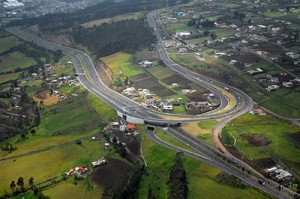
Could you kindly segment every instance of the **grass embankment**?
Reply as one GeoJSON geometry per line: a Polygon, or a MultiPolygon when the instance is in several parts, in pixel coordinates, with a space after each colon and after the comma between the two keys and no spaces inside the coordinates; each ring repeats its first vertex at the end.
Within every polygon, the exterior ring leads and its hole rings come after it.
{"type": "MultiPolygon", "coordinates": [[[[276,119],[270,116],[261,116],[249,114],[245,114],[229,123],[223,131],[227,133],[227,134],[231,133],[236,139],[236,146],[239,150],[244,152],[247,156],[251,158],[255,161],[264,158],[268,158],[279,159],[290,167],[295,171],[300,171],[300,157],[296,155],[300,153],[299,147],[300,139],[300,127],[288,122],[276,119]],[[263,141],[265,144],[263,147],[263,141]],[[265,139],[263,140],[263,136],[265,139]],[[256,139],[255,141],[254,136],[256,139]]],[[[233,138],[227,140],[231,143],[233,138]]]]}
{"type": "MultiPolygon", "coordinates": [[[[241,189],[237,188],[233,188],[229,185],[216,182],[216,176],[222,171],[205,163],[192,159],[188,157],[184,157],[184,167],[187,173],[189,186],[189,198],[195,198],[199,199],[204,198],[218,198],[221,194],[223,198],[253,198],[253,194],[257,198],[267,198],[265,195],[251,188],[241,189]]],[[[143,134],[142,144],[143,153],[148,165],[147,170],[147,174],[143,176],[140,186],[138,198],[146,198],[150,187],[152,190],[152,194],[157,198],[168,198],[168,188],[167,183],[169,176],[169,170],[173,163],[175,156],[175,152],[158,145],[143,134]]]]}
{"type": "Polygon", "coordinates": [[[214,144],[212,138],[212,130],[217,122],[216,120],[210,120],[208,121],[204,121],[196,123],[190,123],[182,127],[185,131],[198,138],[204,141],[212,146],[214,146],[214,144]]]}

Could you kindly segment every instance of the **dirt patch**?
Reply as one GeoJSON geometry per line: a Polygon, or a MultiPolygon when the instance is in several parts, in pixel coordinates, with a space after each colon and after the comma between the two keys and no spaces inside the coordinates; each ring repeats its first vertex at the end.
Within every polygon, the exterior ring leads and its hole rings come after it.
{"type": "Polygon", "coordinates": [[[254,134],[247,134],[242,136],[245,138],[246,138],[249,143],[253,145],[259,147],[257,146],[261,146],[265,145],[265,146],[273,142],[271,142],[271,141],[267,139],[268,138],[260,135],[254,134]]]}
{"type": "Polygon", "coordinates": [[[91,178],[91,180],[97,184],[106,188],[109,188],[113,190],[117,190],[120,186],[122,186],[129,176],[132,174],[133,170],[131,166],[123,161],[122,161],[118,159],[111,158],[107,158],[108,162],[108,164],[95,168],[95,169],[91,178]]]}
{"type": "Polygon", "coordinates": [[[37,95],[33,97],[33,99],[36,103],[37,101],[40,106],[41,104],[41,100],[43,104],[43,105],[48,106],[58,103],[60,101],[60,97],[57,95],[51,95],[45,91],[44,91],[42,92],[41,92],[37,95]]]}
{"type": "Polygon", "coordinates": [[[276,166],[276,163],[270,158],[262,158],[264,159],[260,159],[254,160],[254,163],[261,168],[265,169],[266,168],[270,168],[276,166]]]}
{"type": "Polygon", "coordinates": [[[294,133],[291,135],[291,139],[295,146],[295,147],[300,148],[300,132],[296,132],[298,133],[294,133]]]}
{"type": "Polygon", "coordinates": [[[192,83],[192,82],[186,79],[179,75],[175,74],[162,80],[162,82],[163,82],[168,85],[172,85],[173,83],[184,84],[188,84],[192,83]]]}
{"type": "Polygon", "coordinates": [[[140,155],[140,147],[139,143],[136,138],[137,137],[131,136],[133,135],[127,136],[123,133],[125,132],[116,132],[115,135],[116,136],[118,137],[119,141],[126,144],[126,148],[127,148],[129,152],[136,156],[139,155],[140,155]]]}
{"type": "Polygon", "coordinates": [[[112,83],[113,79],[113,74],[111,70],[103,61],[99,59],[97,63],[96,68],[98,74],[104,83],[105,84],[108,86],[112,83]]]}

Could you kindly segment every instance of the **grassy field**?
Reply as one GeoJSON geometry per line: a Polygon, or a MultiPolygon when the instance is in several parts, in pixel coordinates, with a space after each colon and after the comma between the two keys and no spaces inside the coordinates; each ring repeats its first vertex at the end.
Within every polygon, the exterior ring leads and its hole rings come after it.
{"type": "Polygon", "coordinates": [[[20,158],[15,161],[8,161],[0,163],[0,167],[3,171],[6,168],[11,168],[5,172],[1,172],[0,176],[3,182],[7,183],[1,183],[0,188],[0,192],[9,191],[9,185],[12,180],[17,180],[21,176],[25,179],[25,187],[28,186],[28,178],[33,177],[36,184],[47,180],[53,177],[62,175],[66,171],[71,168],[78,166],[84,166],[89,167],[90,162],[99,158],[104,155],[112,155],[104,152],[103,147],[103,143],[96,142],[91,140],[82,141],[82,145],[73,144],[62,148],[55,149],[50,151],[21,158],[20,158]]]}
{"type": "Polygon", "coordinates": [[[264,12],[263,15],[267,17],[276,18],[283,17],[284,15],[284,13],[282,12],[264,12]]]}
{"type": "Polygon", "coordinates": [[[13,71],[18,68],[26,68],[36,64],[36,63],[33,58],[27,56],[19,52],[14,52],[7,55],[0,56],[0,73],[2,72],[6,72],[13,71]]]}
{"type": "Polygon", "coordinates": [[[96,26],[99,26],[104,23],[109,23],[121,21],[123,20],[136,19],[140,18],[144,14],[140,12],[135,12],[133,13],[132,13],[121,15],[116,16],[111,18],[107,18],[96,20],[95,20],[81,24],[83,27],[88,28],[96,26]]]}
{"type": "Polygon", "coordinates": [[[5,51],[8,50],[9,50],[9,48],[16,46],[22,43],[17,37],[13,36],[8,36],[6,37],[0,38],[0,53],[5,51]]]}
{"type": "Polygon", "coordinates": [[[75,185],[73,181],[72,183],[72,180],[68,180],[48,189],[46,189],[43,193],[51,198],[70,198],[74,199],[91,198],[100,198],[100,197],[102,194],[102,189],[99,187],[92,187],[91,191],[87,189],[87,187],[86,183],[80,181],[79,183],[75,185]]]}
{"type": "Polygon", "coordinates": [[[114,78],[115,77],[119,77],[117,76],[124,75],[130,77],[138,74],[143,73],[143,71],[140,67],[136,65],[131,62],[132,56],[132,55],[126,53],[120,52],[109,56],[102,58],[102,61],[112,70],[114,78]]]}
{"type": "Polygon", "coordinates": [[[237,8],[242,6],[240,4],[230,3],[215,3],[218,5],[222,6],[226,8],[237,8]]]}
{"type": "Polygon", "coordinates": [[[159,80],[161,80],[171,76],[175,74],[172,70],[167,67],[161,66],[157,66],[153,67],[147,68],[148,73],[149,72],[159,80]]]}
{"type": "Polygon", "coordinates": [[[18,73],[13,73],[0,75],[0,84],[4,83],[5,82],[18,79],[20,76],[21,72],[16,72],[18,73]]]}
{"type": "Polygon", "coordinates": [[[101,119],[103,122],[107,122],[112,120],[116,118],[117,116],[116,111],[106,104],[101,100],[93,94],[90,93],[88,96],[88,98],[90,102],[91,107],[99,114],[101,119]]]}
{"type": "Polygon", "coordinates": [[[282,160],[286,164],[293,168],[293,170],[299,171],[300,167],[300,157],[294,155],[300,153],[300,151],[297,147],[297,142],[299,138],[300,127],[284,121],[273,118],[269,116],[262,116],[247,114],[236,119],[226,126],[224,130],[228,133],[230,133],[237,139],[236,146],[239,150],[243,151],[246,155],[254,160],[265,158],[273,158],[282,160]],[[271,142],[263,148],[259,146],[255,146],[249,142],[246,136],[255,135],[255,134],[261,137],[265,135],[266,139],[271,142]]]}
{"type": "MultiPolygon", "coordinates": [[[[269,198],[261,193],[251,188],[242,189],[234,188],[228,185],[216,182],[216,176],[222,171],[205,163],[192,159],[188,157],[184,157],[184,167],[187,173],[189,185],[189,199],[214,198],[219,198],[222,194],[222,198],[253,198],[253,194],[257,198],[269,198]]],[[[143,154],[148,164],[147,171],[147,175],[143,176],[138,195],[138,198],[145,199],[147,198],[148,189],[151,188],[153,195],[157,198],[168,198],[168,188],[166,184],[169,176],[169,170],[173,163],[175,156],[175,152],[160,146],[155,143],[143,134],[142,142],[143,144],[143,154]]]]}

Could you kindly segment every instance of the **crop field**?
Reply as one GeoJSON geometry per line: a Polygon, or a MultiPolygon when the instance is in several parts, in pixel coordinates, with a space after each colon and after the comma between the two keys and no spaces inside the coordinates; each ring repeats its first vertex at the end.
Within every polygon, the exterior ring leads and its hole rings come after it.
{"type": "MultiPolygon", "coordinates": [[[[218,169],[200,161],[195,160],[188,157],[184,157],[184,167],[187,173],[189,185],[189,198],[195,198],[200,199],[205,198],[218,198],[221,194],[223,198],[229,199],[234,198],[253,198],[253,194],[257,198],[268,198],[267,196],[251,188],[239,189],[241,188],[232,188],[230,185],[216,182],[216,177],[221,171],[218,169]]],[[[148,138],[143,136],[142,142],[143,144],[143,154],[148,165],[147,172],[148,174],[143,176],[139,192],[138,198],[147,198],[148,189],[151,188],[153,195],[157,198],[167,198],[168,188],[166,184],[169,174],[169,170],[173,163],[175,156],[175,152],[158,145],[148,138]]]]}
{"type": "MultiPolygon", "coordinates": [[[[167,88],[160,84],[157,80],[152,77],[148,76],[150,77],[136,81],[133,81],[136,88],[143,88],[148,89],[156,94],[161,97],[165,97],[170,96],[177,94],[175,92],[167,88]]],[[[134,79],[135,77],[136,76],[131,77],[134,79]]]]}
{"type": "Polygon", "coordinates": [[[297,126],[287,122],[273,118],[269,116],[262,116],[247,114],[236,119],[225,127],[224,131],[230,133],[237,139],[236,146],[239,150],[243,151],[246,155],[254,160],[258,159],[267,158],[272,158],[279,159],[291,167],[295,170],[299,170],[300,157],[293,155],[300,153],[300,151],[297,147],[297,140],[295,143],[292,141],[299,136],[300,128],[297,126]]]}
{"type": "Polygon", "coordinates": [[[284,13],[282,12],[264,12],[263,15],[267,17],[276,18],[283,17],[284,15],[284,13]]]}
{"type": "Polygon", "coordinates": [[[14,52],[7,55],[0,56],[0,73],[4,72],[8,72],[13,71],[18,68],[26,68],[36,64],[35,60],[19,52],[14,52]]]}
{"type": "Polygon", "coordinates": [[[148,73],[149,72],[159,80],[161,80],[171,76],[175,74],[172,70],[167,67],[163,66],[157,66],[153,67],[147,68],[148,73]]]}

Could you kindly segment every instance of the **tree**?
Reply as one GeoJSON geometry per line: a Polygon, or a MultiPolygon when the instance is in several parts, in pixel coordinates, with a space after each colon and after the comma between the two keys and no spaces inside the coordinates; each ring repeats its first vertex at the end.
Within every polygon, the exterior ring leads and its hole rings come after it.
{"type": "Polygon", "coordinates": [[[29,180],[29,186],[31,186],[32,187],[34,183],[34,181],[33,177],[30,177],[29,180]]]}
{"type": "Polygon", "coordinates": [[[22,191],[24,188],[24,178],[23,177],[19,177],[18,182],[17,180],[17,184],[21,189],[22,191]]]}
{"type": "Polygon", "coordinates": [[[182,154],[183,153],[177,153],[175,158],[175,162],[171,169],[168,183],[169,187],[169,199],[186,199],[188,195],[188,183],[186,173],[183,167],[183,163],[181,158],[182,154]]]}
{"type": "Polygon", "coordinates": [[[10,190],[11,188],[13,193],[14,192],[16,187],[15,181],[13,179],[10,185],[10,190]]]}

